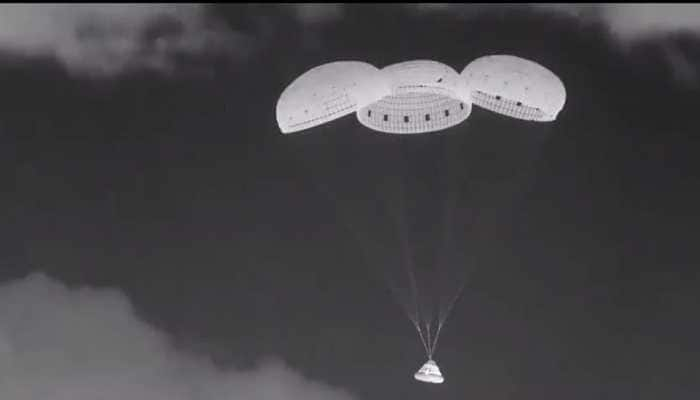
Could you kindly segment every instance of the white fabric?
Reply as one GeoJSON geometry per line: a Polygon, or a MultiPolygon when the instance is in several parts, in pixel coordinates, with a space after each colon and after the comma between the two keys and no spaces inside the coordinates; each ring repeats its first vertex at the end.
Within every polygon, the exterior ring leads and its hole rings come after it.
{"type": "Polygon", "coordinates": [[[497,113],[519,119],[539,121],[553,121],[566,103],[566,93],[564,85],[556,75],[546,68],[534,62],[518,57],[507,55],[493,55],[478,58],[467,65],[461,74],[476,105],[497,113]]]}
{"type": "Polygon", "coordinates": [[[357,111],[359,108],[390,94],[388,82],[384,79],[377,68],[369,64],[355,61],[340,61],[321,65],[310,70],[300,76],[285,88],[278,101],[276,109],[276,114],[278,125],[283,133],[290,133],[314,127],[331,121],[357,111]]]}
{"type": "Polygon", "coordinates": [[[414,60],[391,65],[381,70],[390,85],[392,94],[357,111],[357,119],[368,128],[385,133],[410,134],[433,132],[451,127],[464,121],[471,114],[471,101],[459,74],[450,67],[438,62],[427,60],[414,60]]]}
{"type": "Polygon", "coordinates": [[[301,75],[285,88],[277,103],[276,114],[278,125],[283,133],[295,132],[318,126],[355,112],[360,123],[368,128],[385,133],[414,134],[438,131],[457,125],[469,117],[473,102],[481,107],[506,116],[532,121],[553,121],[563,107],[566,99],[566,90],[557,76],[541,65],[518,57],[505,55],[493,55],[479,58],[468,64],[460,74],[447,65],[432,60],[415,60],[390,65],[380,70],[369,64],[357,61],[341,61],[324,64],[314,68],[301,75]]]}

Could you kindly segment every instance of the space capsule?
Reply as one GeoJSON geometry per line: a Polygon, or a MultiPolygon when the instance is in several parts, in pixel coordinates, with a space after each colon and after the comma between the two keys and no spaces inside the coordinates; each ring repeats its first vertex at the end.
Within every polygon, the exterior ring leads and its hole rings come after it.
{"type": "Polygon", "coordinates": [[[444,379],[438,366],[434,360],[430,359],[414,374],[414,378],[419,381],[424,382],[438,384],[443,383],[444,379]]]}

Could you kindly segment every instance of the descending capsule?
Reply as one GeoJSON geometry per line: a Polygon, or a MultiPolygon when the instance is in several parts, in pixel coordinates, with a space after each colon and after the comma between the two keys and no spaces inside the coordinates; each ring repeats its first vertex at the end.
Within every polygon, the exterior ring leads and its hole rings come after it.
{"type": "Polygon", "coordinates": [[[444,379],[438,366],[433,359],[429,359],[414,375],[415,379],[423,382],[439,384],[444,382],[444,379]]]}

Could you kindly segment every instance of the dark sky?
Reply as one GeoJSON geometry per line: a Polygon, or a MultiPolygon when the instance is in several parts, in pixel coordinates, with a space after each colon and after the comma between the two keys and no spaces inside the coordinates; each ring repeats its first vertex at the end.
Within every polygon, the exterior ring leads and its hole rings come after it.
{"type": "MultiPolygon", "coordinates": [[[[516,10],[480,13],[467,19],[445,13],[419,13],[392,6],[352,6],[334,24],[305,25],[277,6],[218,6],[215,10],[231,28],[259,38],[259,48],[244,61],[218,63],[210,75],[163,76],[157,73],[131,73],[107,80],[90,80],[67,74],[58,62],[6,59],[0,63],[0,151],[2,167],[0,281],[16,279],[38,270],[66,283],[122,289],[142,317],[174,337],[179,346],[207,353],[224,364],[244,366],[263,356],[278,356],[308,377],[349,389],[361,399],[594,399],[692,399],[700,390],[700,321],[697,317],[700,306],[697,239],[699,188],[697,109],[700,90],[675,80],[659,46],[653,39],[622,50],[601,25],[580,24],[574,18],[516,10]],[[567,104],[556,122],[542,125],[509,120],[476,108],[466,122],[441,134],[407,144],[409,158],[399,163],[392,140],[364,128],[351,116],[296,136],[282,136],[275,123],[275,102],[286,84],[317,64],[338,60],[360,60],[380,67],[412,59],[433,59],[460,70],[478,56],[500,53],[536,60],[559,75],[567,88],[567,104]],[[410,377],[425,359],[416,334],[377,273],[377,265],[399,254],[391,218],[375,205],[401,194],[388,184],[399,182],[416,193],[411,215],[440,222],[439,200],[453,189],[459,198],[452,252],[455,262],[473,269],[469,283],[445,328],[436,357],[447,379],[444,385],[419,384],[410,377]],[[431,198],[423,192],[430,177],[444,177],[431,198]],[[362,253],[379,242],[378,251],[362,253]]],[[[692,35],[667,38],[697,57],[700,44],[692,35]]],[[[416,238],[427,231],[414,227],[416,238]]]]}

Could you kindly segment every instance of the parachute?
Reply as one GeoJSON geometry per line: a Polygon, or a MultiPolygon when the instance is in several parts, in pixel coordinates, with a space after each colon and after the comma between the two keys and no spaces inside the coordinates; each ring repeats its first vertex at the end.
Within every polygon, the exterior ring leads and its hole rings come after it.
{"type": "Polygon", "coordinates": [[[416,60],[391,65],[380,70],[390,85],[390,93],[374,102],[360,109],[357,113],[357,117],[361,124],[371,129],[385,133],[402,134],[419,134],[443,130],[465,121],[471,112],[471,99],[465,91],[465,86],[458,73],[448,66],[438,62],[426,60],[416,60]]]}
{"type": "Polygon", "coordinates": [[[563,84],[557,76],[546,68],[532,61],[509,55],[492,55],[478,58],[467,65],[461,74],[467,86],[471,97],[476,105],[491,111],[514,118],[526,120],[546,122],[555,120],[564,105],[566,98],[566,92],[563,84]]]}
{"type": "Polygon", "coordinates": [[[282,93],[277,103],[277,123],[283,133],[291,133],[321,125],[357,111],[358,108],[387,96],[390,92],[389,85],[382,77],[378,69],[370,64],[357,61],[338,61],[321,65],[306,72],[291,83],[282,93]]]}
{"type": "MultiPolygon", "coordinates": [[[[349,186],[351,179],[338,179],[342,170],[360,174],[366,164],[379,160],[380,168],[369,168],[364,174],[367,182],[375,181],[374,189],[353,188],[343,195],[337,195],[342,190],[325,188],[324,192],[338,205],[356,197],[384,202],[388,215],[393,219],[399,244],[396,257],[389,261],[376,256],[384,243],[367,236],[380,229],[377,225],[360,232],[357,215],[352,215],[357,203],[345,208],[345,222],[363,245],[368,261],[381,267],[394,296],[415,328],[428,360],[413,376],[421,382],[442,383],[444,378],[433,358],[443,327],[467,282],[469,267],[475,265],[463,249],[450,248],[450,243],[465,243],[454,238],[459,231],[454,229],[456,215],[469,214],[458,206],[462,167],[455,167],[460,150],[455,144],[461,135],[454,129],[471,116],[473,105],[498,114],[521,120],[543,122],[554,121],[564,106],[566,95],[561,79],[539,64],[515,56],[493,55],[479,58],[468,64],[460,74],[445,64],[429,60],[406,61],[379,69],[369,64],[356,61],[344,61],[325,64],[310,70],[292,82],[283,92],[277,104],[277,121],[282,133],[290,133],[316,127],[354,112],[361,126],[386,134],[333,144],[334,131],[326,131],[325,138],[314,141],[339,169],[334,179],[349,186]],[[428,204],[442,201],[443,214],[441,218],[428,211],[428,204]]],[[[331,173],[314,165],[308,169],[313,174],[331,173]]],[[[309,151],[310,146],[300,145],[301,152],[309,151]]],[[[307,155],[301,158],[303,163],[310,162],[307,155]]],[[[367,215],[377,215],[375,209],[367,215]]]]}
{"type": "Polygon", "coordinates": [[[354,61],[339,61],[321,65],[310,70],[293,81],[283,92],[278,100],[276,109],[277,123],[283,133],[291,133],[321,125],[357,111],[358,108],[375,101],[389,94],[390,90],[388,84],[382,77],[378,69],[370,64],[354,61]]]}

